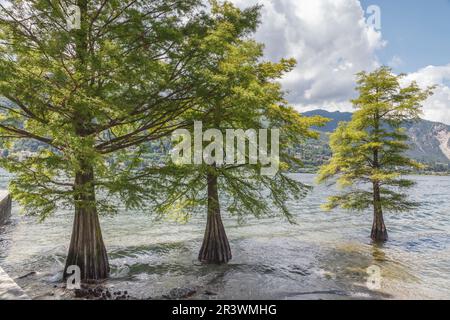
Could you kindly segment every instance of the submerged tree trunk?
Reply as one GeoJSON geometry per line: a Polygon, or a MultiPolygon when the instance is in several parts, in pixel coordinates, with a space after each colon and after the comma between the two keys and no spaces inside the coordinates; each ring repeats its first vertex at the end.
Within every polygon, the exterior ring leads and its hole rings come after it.
{"type": "Polygon", "coordinates": [[[232,258],[230,246],[228,241],[222,221],[220,211],[220,206],[218,194],[218,189],[217,176],[209,173],[207,177],[208,191],[208,202],[207,223],[203,242],[198,258],[202,263],[215,264],[221,264],[226,263],[232,258]]]}
{"type": "Polygon", "coordinates": [[[71,240],[68,254],[64,271],[64,279],[68,276],[66,273],[67,268],[72,265],[79,266],[81,273],[81,278],[83,282],[93,282],[107,278],[109,273],[109,264],[106,249],[103,240],[95,202],[95,192],[93,184],[94,178],[93,166],[85,164],[80,171],[76,173],[75,182],[75,214],[71,240]]]}
{"type": "MultiPolygon", "coordinates": [[[[75,213],[71,241],[64,271],[64,279],[68,276],[66,273],[68,267],[74,265],[79,266],[81,273],[81,280],[84,282],[93,282],[107,278],[109,273],[109,264],[106,249],[103,240],[97,210],[96,204],[94,180],[94,171],[93,166],[90,160],[80,155],[79,160],[79,168],[75,175],[74,195],[75,209],[75,213]]],[[[89,21],[88,10],[89,0],[78,0],[76,3],[80,11],[80,28],[74,31],[74,43],[76,55],[79,63],[78,72],[81,74],[88,74],[92,73],[88,66],[92,63],[88,60],[89,54],[89,44],[88,25],[89,21]]],[[[75,112],[73,118],[73,123],[74,129],[78,137],[89,141],[90,130],[87,130],[93,122],[94,117],[90,112],[89,107],[84,105],[75,106],[75,112]]]]}
{"type": "Polygon", "coordinates": [[[371,235],[372,240],[376,242],[383,242],[388,240],[388,234],[385,226],[381,204],[380,187],[378,182],[373,182],[373,194],[374,198],[373,202],[374,210],[374,217],[371,235]]]}

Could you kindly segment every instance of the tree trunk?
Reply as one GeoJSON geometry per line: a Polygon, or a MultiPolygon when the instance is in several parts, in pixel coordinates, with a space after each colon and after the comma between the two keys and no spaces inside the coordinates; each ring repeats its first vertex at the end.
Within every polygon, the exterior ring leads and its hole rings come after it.
{"type": "Polygon", "coordinates": [[[372,240],[376,242],[384,242],[388,240],[388,234],[385,226],[384,221],[381,203],[380,188],[378,182],[373,182],[373,193],[374,198],[373,202],[374,210],[374,217],[371,235],[372,240]]]}
{"type": "Polygon", "coordinates": [[[202,263],[213,264],[221,264],[226,263],[232,258],[230,246],[228,241],[222,221],[220,211],[220,206],[218,192],[217,176],[209,173],[207,177],[208,189],[208,202],[207,223],[203,242],[198,258],[202,263]]]}
{"type": "Polygon", "coordinates": [[[76,173],[75,182],[75,214],[71,240],[68,254],[64,271],[64,279],[69,275],[66,272],[67,268],[72,265],[79,266],[81,273],[81,278],[83,282],[95,282],[107,278],[109,273],[109,264],[105,246],[103,240],[95,202],[95,192],[93,184],[94,178],[93,166],[84,164],[81,171],[76,173]]]}

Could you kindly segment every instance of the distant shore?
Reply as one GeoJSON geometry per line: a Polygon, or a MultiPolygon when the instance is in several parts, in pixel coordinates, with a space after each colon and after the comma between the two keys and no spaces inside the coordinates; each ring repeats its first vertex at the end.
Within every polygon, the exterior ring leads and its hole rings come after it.
{"type": "MultiPolygon", "coordinates": [[[[409,172],[404,172],[404,174],[410,175],[414,175],[433,176],[450,176],[450,172],[444,172],[426,171],[413,171],[409,172]]],[[[319,170],[319,167],[316,167],[312,168],[303,168],[299,170],[293,171],[293,173],[302,173],[313,174],[317,174],[319,170]]]]}

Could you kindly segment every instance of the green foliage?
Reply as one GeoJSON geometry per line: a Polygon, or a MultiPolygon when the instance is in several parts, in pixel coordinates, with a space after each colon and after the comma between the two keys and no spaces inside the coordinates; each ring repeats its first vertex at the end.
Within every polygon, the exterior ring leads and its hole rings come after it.
{"type": "Polygon", "coordinates": [[[411,210],[416,204],[407,200],[404,190],[411,187],[414,183],[401,177],[405,170],[413,168],[421,168],[422,165],[406,156],[405,152],[409,148],[407,135],[402,127],[406,121],[413,121],[418,119],[421,112],[421,104],[432,92],[432,87],[422,91],[415,82],[405,87],[400,86],[400,81],[403,75],[397,76],[392,74],[390,68],[382,67],[371,73],[361,72],[358,76],[358,85],[359,97],[352,102],[356,110],[350,122],[340,124],[330,138],[330,144],[333,154],[329,163],[323,166],[319,173],[318,182],[324,182],[334,178],[340,187],[350,190],[339,195],[331,197],[325,209],[332,209],[338,207],[353,210],[364,210],[375,204],[373,191],[366,191],[367,185],[374,186],[374,191],[379,189],[381,208],[394,212],[411,210]]]}
{"type": "MultiPolygon", "coordinates": [[[[0,6],[0,95],[6,99],[0,99],[0,136],[8,150],[25,141],[37,141],[45,147],[24,157],[13,154],[1,161],[0,165],[16,175],[10,186],[13,195],[28,213],[44,218],[53,212],[58,205],[72,206],[77,196],[95,188],[98,194],[94,204],[103,212],[115,212],[119,200],[132,207],[140,207],[139,193],[145,190],[135,184],[135,176],[143,162],[140,156],[146,147],[141,144],[169,135],[175,129],[187,124],[179,117],[196,105],[197,93],[210,94],[211,89],[198,73],[214,56],[204,44],[205,37],[212,43],[210,32],[211,19],[201,8],[200,1],[156,0],[95,1],[80,0],[76,2],[81,12],[81,29],[67,30],[63,6],[67,7],[73,1],[10,1],[12,6],[0,6]],[[92,170],[94,174],[91,181],[77,184],[74,177],[92,170]]],[[[239,31],[242,22],[231,20],[217,36],[239,31]]]]}
{"type": "Polygon", "coordinates": [[[309,188],[288,176],[289,168],[302,165],[291,153],[292,146],[311,138],[317,138],[318,134],[309,127],[323,124],[325,119],[318,117],[307,118],[302,116],[286,103],[278,80],[295,66],[295,61],[291,59],[284,59],[276,63],[263,61],[263,45],[248,39],[247,35],[255,29],[258,19],[258,7],[242,11],[227,3],[219,6],[216,2],[213,6],[214,25],[202,44],[209,51],[215,53],[215,58],[206,68],[201,70],[200,76],[216,90],[214,95],[201,94],[202,102],[183,116],[187,121],[202,120],[204,131],[211,128],[218,129],[225,137],[226,129],[251,129],[280,128],[280,171],[273,177],[261,175],[261,163],[250,164],[248,146],[245,155],[246,164],[180,165],[173,164],[159,171],[157,175],[147,175],[141,184],[155,187],[150,193],[157,196],[155,200],[156,207],[161,216],[165,216],[169,213],[178,212],[181,219],[188,219],[190,215],[199,210],[207,204],[207,174],[218,176],[220,200],[228,212],[242,221],[247,214],[258,217],[280,214],[292,222],[295,222],[286,205],[288,200],[297,200],[305,194],[309,188]],[[240,29],[232,28],[232,21],[240,21],[240,29]]]}

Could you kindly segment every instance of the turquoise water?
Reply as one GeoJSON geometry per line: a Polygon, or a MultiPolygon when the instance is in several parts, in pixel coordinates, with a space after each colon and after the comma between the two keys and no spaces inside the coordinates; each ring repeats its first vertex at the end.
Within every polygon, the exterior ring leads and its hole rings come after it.
{"type": "MultiPolygon", "coordinates": [[[[325,197],[334,191],[327,186],[318,186],[302,201],[289,204],[297,219],[298,225],[290,225],[283,218],[250,219],[242,226],[225,214],[224,221],[233,252],[233,259],[230,264],[222,266],[203,266],[196,261],[204,230],[205,220],[202,216],[196,216],[187,224],[154,221],[149,212],[124,212],[114,217],[102,217],[101,222],[112,268],[112,277],[104,284],[119,290],[127,290],[133,298],[161,298],[175,288],[193,288],[196,292],[191,298],[200,299],[339,299],[366,298],[405,299],[450,298],[450,177],[416,176],[417,185],[409,194],[422,203],[422,207],[408,214],[385,215],[391,241],[381,247],[372,245],[369,238],[372,218],[370,213],[350,213],[338,210],[330,213],[321,211],[320,205],[325,197]],[[366,285],[368,275],[365,269],[375,264],[381,268],[381,289],[371,291],[366,285]]],[[[31,296],[37,298],[58,298],[62,291],[53,287],[59,286],[64,259],[70,237],[72,217],[70,212],[62,211],[40,224],[33,218],[19,215],[18,208],[14,205],[13,222],[0,230],[0,265],[13,277],[17,278],[32,272],[29,276],[16,280],[31,296]]],[[[314,183],[314,175],[296,174],[296,178],[310,184],[314,183]]],[[[8,177],[3,175],[0,185],[5,185],[8,177]]]]}

